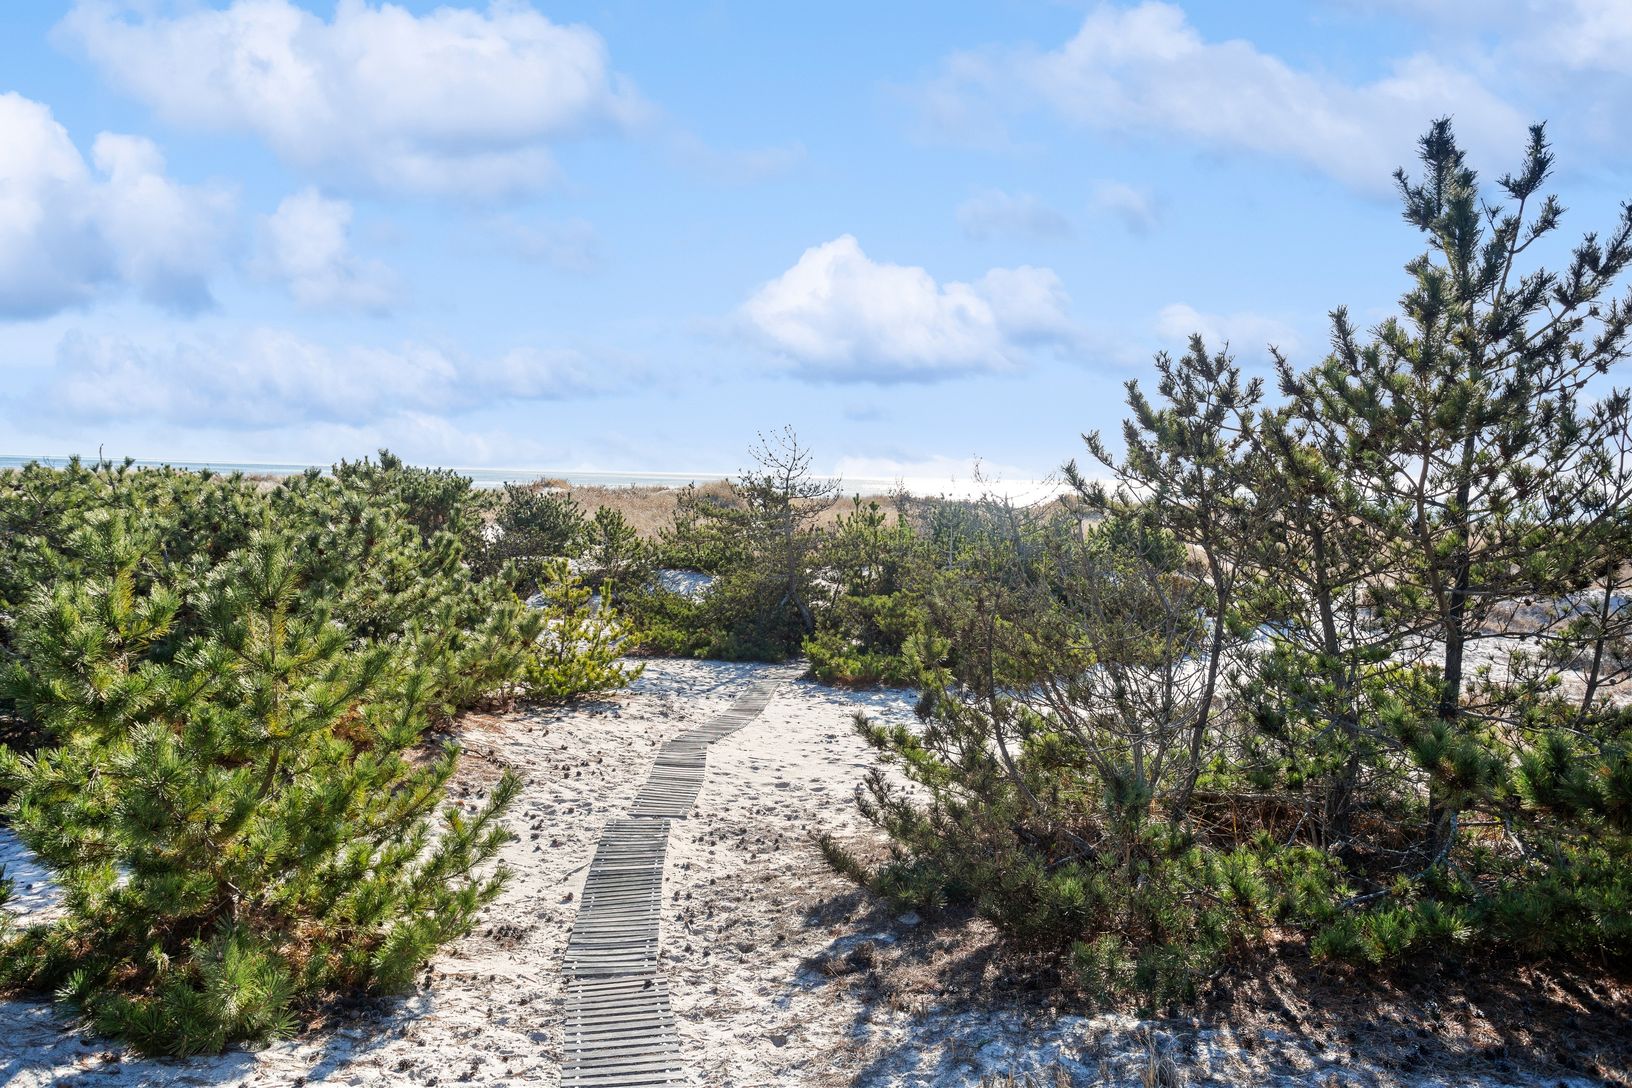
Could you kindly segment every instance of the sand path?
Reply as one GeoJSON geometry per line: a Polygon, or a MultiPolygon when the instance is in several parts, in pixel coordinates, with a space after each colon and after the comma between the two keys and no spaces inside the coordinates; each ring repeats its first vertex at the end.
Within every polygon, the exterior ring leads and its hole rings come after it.
{"type": "Polygon", "coordinates": [[[664,864],[671,822],[688,817],[703,786],[708,747],[743,728],[763,711],[780,679],[775,673],[751,684],[727,709],[700,725],[667,741],[658,751],[647,780],[631,806],[628,818],[611,820],[604,827],[591,864],[565,955],[565,1019],[562,1088],[649,1088],[684,1084],[684,1065],[666,984],[658,969],[664,864]]]}
{"type": "MultiPolygon", "coordinates": [[[[1602,1080],[1516,1062],[1494,1077],[1445,1052],[1415,1071],[1354,1053],[1343,1032],[1372,1014],[1356,1007],[1344,1022],[1314,1031],[1320,1011],[1291,988],[1275,996],[1297,1023],[1267,1022],[1262,1015],[1157,1021],[1063,1008],[1012,972],[985,922],[937,925],[894,914],[828,870],[813,839],[822,830],[876,852],[880,837],[858,814],[853,794],[877,762],[850,724],[858,710],[882,722],[912,724],[913,695],[902,691],[845,692],[781,678],[767,666],[662,659],[626,692],[573,706],[466,717],[458,730],[465,754],[452,796],[462,804],[478,805],[506,766],[523,775],[524,789],[506,821],[519,836],[501,854],[513,877],[470,936],[445,948],[428,967],[419,990],[406,998],[334,1004],[299,1036],[269,1047],[182,1062],[141,1058],[87,1032],[44,1001],[0,1001],[0,1085],[414,1086],[473,1085],[559,1086],[572,1065],[572,981],[564,968],[598,844],[655,797],[641,792],[666,745],[716,718],[757,682],[781,682],[763,711],[736,731],[709,742],[698,791],[685,819],[669,819],[661,857],[660,926],[653,978],[663,979],[678,1060],[664,1066],[670,1082],[700,1088],[892,1088],[1018,1084],[1116,1086],[1144,1084],[1154,1048],[1179,1056],[1189,1085],[1272,1085],[1278,1088],[1441,1088],[1472,1083],[1582,1088],[1602,1080]]],[[[26,866],[26,852],[0,828],[0,865],[12,864],[20,895],[10,908],[35,919],[56,908],[47,873],[26,866]]],[[[1405,1039],[1396,1049],[1424,1046],[1410,1001],[1388,1031],[1405,1039]]]]}

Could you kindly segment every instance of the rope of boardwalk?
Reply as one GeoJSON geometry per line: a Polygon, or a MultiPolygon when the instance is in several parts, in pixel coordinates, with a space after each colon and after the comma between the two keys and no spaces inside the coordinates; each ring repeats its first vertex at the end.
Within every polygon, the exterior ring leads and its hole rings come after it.
{"type": "Polygon", "coordinates": [[[794,674],[782,673],[753,683],[726,711],[664,743],[650,774],[631,807],[629,817],[607,822],[592,860],[564,960],[567,985],[561,1088],[638,1088],[685,1084],[666,982],[658,973],[659,928],[664,861],[671,820],[687,818],[702,787],[708,746],[748,724],[764,709],[780,680],[794,674]]]}

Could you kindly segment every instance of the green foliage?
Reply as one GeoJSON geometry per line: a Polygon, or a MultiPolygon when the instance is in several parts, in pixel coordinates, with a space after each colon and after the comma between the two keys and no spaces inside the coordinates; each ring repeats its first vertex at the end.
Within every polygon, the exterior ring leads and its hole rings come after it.
{"type": "Polygon", "coordinates": [[[906,643],[925,623],[922,585],[930,570],[927,544],[899,512],[892,522],[876,502],[863,503],[858,496],[849,515],[839,517],[836,527],[821,541],[816,560],[832,591],[820,605],[815,632],[803,642],[813,675],[825,683],[855,685],[878,684],[907,685],[916,678],[903,653],[906,643]]]}
{"type": "Polygon", "coordinates": [[[1410,262],[1402,313],[1364,336],[1335,311],[1331,356],[1302,372],[1277,355],[1279,405],[1197,337],[1182,357],[1159,356],[1153,395],[1131,382],[1121,453],[1088,436],[1089,451],[1114,477],[1106,487],[1066,466],[1073,493],[1056,508],[1018,511],[1000,503],[944,504],[909,529],[858,510],[823,543],[832,589],[804,646],[818,675],[834,681],[915,676],[920,726],[858,727],[900,779],[873,774],[861,810],[890,836],[892,857],[871,872],[830,851],[833,866],[904,905],[972,907],[1018,944],[1069,960],[1086,989],[1160,1003],[1186,996],[1216,965],[1274,933],[1302,933],[1315,957],[1379,969],[1481,949],[1624,966],[1632,962],[1632,712],[1604,694],[1632,674],[1632,401],[1602,381],[1632,350],[1632,303],[1610,294],[1632,264],[1632,205],[1607,234],[1586,237],[1560,272],[1520,267],[1531,246],[1556,230],[1562,210],[1541,192],[1553,159],[1538,127],[1521,168],[1484,198],[1445,121],[1423,138],[1421,179],[1398,175],[1407,221],[1422,231],[1428,250],[1410,262]]]}
{"type": "Polygon", "coordinates": [[[672,525],[660,535],[659,554],[667,566],[714,575],[713,583],[704,598],[690,602],[657,589],[650,600],[636,607],[650,647],[722,659],[781,661],[795,654],[804,638],[816,631],[817,566],[814,556],[823,535],[813,524],[832,502],[832,485],[812,475],[810,450],[802,448],[790,427],[767,438],[763,435],[752,452],[757,467],[740,475],[729,498],[688,488],[680,497],[672,525]]]}
{"type": "Polygon", "coordinates": [[[671,523],[659,534],[659,547],[662,563],[673,568],[710,574],[717,574],[744,564],[747,558],[746,538],[740,527],[745,520],[741,501],[730,501],[719,495],[699,491],[695,485],[687,485],[678,497],[671,523]]]}
{"type": "Polygon", "coordinates": [[[608,507],[601,507],[589,520],[580,534],[582,571],[585,584],[596,590],[639,590],[645,587],[655,573],[657,561],[655,548],[642,539],[621,513],[608,507]]]}
{"type": "Polygon", "coordinates": [[[520,784],[506,773],[481,807],[466,811],[443,800],[458,751],[426,747],[427,726],[479,701],[521,695],[557,699],[625,684],[633,673],[617,662],[625,625],[607,609],[592,617],[591,592],[559,565],[549,569],[543,609],[529,609],[515,595],[509,566],[484,579],[464,561],[464,544],[482,520],[485,502],[457,475],[410,468],[383,452],[377,465],[365,460],[262,488],[240,478],[102,465],[0,472],[0,584],[6,587],[4,705],[44,737],[35,750],[0,749],[4,818],[65,888],[64,919],[0,937],[0,986],[48,990],[145,1052],[186,1055],[290,1033],[302,1009],[336,991],[401,991],[438,946],[466,931],[506,878],[490,864],[508,835],[499,822],[520,784]]]}
{"type": "Polygon", "coordinates": [[[578,556],[590,524],[571,494],[562,494],[541,486],[505,484],[498,499],[492,522],[477,531],[478,543],[473,552],[473,566],[486,577],[496,577],[509,568],[508,579],[518,593],[526,595],[539,588],[549,564],[558,559],[578,556]]]}
{"type": "Polygon", "coordinates": [[[641,668],[620,663],[624,643],[631,633],[608,599],[600,598],[571,574],[564,560],[546,567],[545,580],[540,590],[544,615],[548,617],[546,628],[523,672],[523,681],[534,696],[549,699],[567,699],[583,693],[622,687],[640,675],[641,668]]]}

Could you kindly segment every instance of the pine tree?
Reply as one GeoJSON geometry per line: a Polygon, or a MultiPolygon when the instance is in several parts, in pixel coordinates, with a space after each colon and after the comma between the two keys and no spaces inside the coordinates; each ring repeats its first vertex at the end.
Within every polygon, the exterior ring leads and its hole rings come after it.
{"type": "Polygon", "coordinates": [[[609,595],[598,596],[572,573],[566,562],[559,559],[546,567],[540,590],[545,627],[522,673],[523,682],[534,697],[555,700],[568,699],[585,693],[625,686],[640,675],[642,668],[620,662],[626,643],[635,633],[616,611],[609,595]]]}
{"type": "Polygon", "coordinates": [[[587,523],[582,534],[583,543],[581,561],[585,584],[594,590],[639,589],[649,580],[655,571],[656,561],[653,549],[618,510],[601,506],[587,523]]]}
{"type": "Polygon", "coordinates": [[[815,676],[824,682],[909,684],[914,679],[903,653],[908,640],[920,631],[925,619],[921,598],[930,572],[926,545],[898,510],[892,521],[876,501],[864,502],[857,496],[849,514],[839,516],[833,529],[821,543],[815,559],[829,585],[817,613],[817,631],[802,644],[815,676]]]}
{"type": "Polygon", "coordinates": [[[1131,516],[1150,517],[1197,558],[1195,573],[1209,630],[1206,646],[1200,649],[1201,684],[1186,706],[1187,759],[1170,803],[1175,814],[1185,813],[1204,764],[1205,746],[1215,726],[1216,696],[1230,657],[1254,625],[1243,613],[1246,558],[1240,542],[1261,536],[1275,497],[1255,494],[1251,470],[1252,418],[1263,394],[1260,379],[1245,381],[1227,350],[1210,355],[1200,335],[1192,336],[1188,351],[1176,360],[1165,354],[1157,356],[1159,406],[1151,402],[1132,379],[1127,384],[1131,416],[1123,425],[1123,456],[1113,457],[1096,432],[1085,436],[1092,456],[1113,473],[1118,486],[1114,495],[1083,477],[1073,462],[1065,470],[1085,505],[1103,510],[1115,508],[1131,516]]]}
{"type": "Polygon", "coordinates": [[[1333,313],[1333,356],[1308,374],[1285,381],[1290,393],[1316,409],[1304,416],[1327,446],[1341,447],[1340,470],[1362,490],[1368,516],[1385,525],[1389,577],[1373,583],[1371,604],[1400,640],[1427,639],[1436,678],[1431,706],[1409,705],[1394,719],[1402,740],[1431,783],[1425,852],[1437,861],[1452,847],[1461,807],[1492,785],[1492,756],[1467,713],[1469,645],[1505,633],[1501,609],[1514,600],[1554,597],[1573,592],[1571,536],[1594,533],[1616,511],[1586,504],[1599,451],[1625,416],[1624,397],[1617,392],[1599,406],[1582,406],[1590,384],[1626,356],[1631,316],[1626,300],[1605,298],[1632,261],[1632,205],[1607,237],[1586,236],[1562,273],[1520,269],[1520,258],[1557,228],[1563,210],[1554,198],[1540,196],[1554,160],[1541,126],[1533,127],[1524,169],[1497,182],[1509,210],[1484,204],[1448,121],[1438,121],[1421,141],[1422,179],[1396,174],[1407,220],[1427,237],[1429,250],[1406,266],[1414,285],[1401,301],[1403,319],[1389,319],[1364,341],[1341,309],[1333,313]]]}
{"type": "Polygon", "coordinates": [[[751,452],[758,467],[742,472],[727,497],[688,488],[679,499],[672,525],[660,536],[660,549],[669,565],[717,575],[704,600],[670,608],[666,622],[681,621],[686,629],[676,649],[730,659],[782,660],[795,653],[816,627],[813,559],[822,534],[814,525],[833,500],[836,485],[811,474],[811,451],[801,446],[790,427],[768,438],[763,435],[751,452]]]}
{"type": "Polygon", "coordinates": [[[497,822],[520,785],[507,774],[475,813],[437,807],[457,761],[453,748],[422,764],[406,758],[427,725],[429,678],[381,645],[354,647],[344,628],[302,599],[302,575],[281,539],[262,533],[216,568],[194,594],[137,585],[150,543],[115,516],[101,526],[106,573],[35,593],[16,621],[21,659],[6,680],[21,709],[44,725],[57,744],[25,758],[8,752],[1,763],[12,827],[65,885],[67,918],[11,937],[0,950],[3,975],[10,983],[52,989],[85,1011],[101,1031],[127,1037],[143,1051],[184,1055],[291,1032],[298,1005],[336,988],[403,989],[435,946],[468,930],[477,910],[499,891],[504,872],[479,873],[509,836],[497,822]],[[175,639],[183,613],[196,615],[186,638],[175,639]]]}
{"type": "Polygon", "coordinates": [[[836,482],[816,477],[811,470],[812,452],[801,446],[791,426],[768,438],[762,434],[752,452],[758,468],[743,473],[738,482],[738,490],[745,500],[749,516],[750,542],[765,576],[774,580],[780,593],[776,609],[794,609],[807,635],[816,629],[810,605],[810,573],[807,561],[816,541],[811,526],[831,504],[837,492],[836,482]]]}
{"type": "Polygon", "coordinates": [[[555,600],[529,610],[513,591],[520,575],[503,563],[486,578],[465,556],[486,505],[457,474],[411,468],[382,452],[381,458],[300,475],[264,492],[241,478],[100,464],[0,472],[0,646],[5,650],[0,714],[22,724],[23,742],[0,751],[0,814],[66,888],[66,919],[0,937],[0,986],[51,990],[85,1011],[100,1030],[125,1036],[146,1052],[186,1054],[286,1033],[315,1002],[335,992],[401,990],[436,947],[465,931],[504,878],[490,863],[507,836],[498,822],[519,784],[506,774],[481,808],[466,812],[443,801],[458,753],[427,743],[425,728],[485,699],[522,697],[560,699],[624,684],[635,672],[617,660],[625,628],[611,612],[592,619],[588,592],[561,570],[555,600]]]}

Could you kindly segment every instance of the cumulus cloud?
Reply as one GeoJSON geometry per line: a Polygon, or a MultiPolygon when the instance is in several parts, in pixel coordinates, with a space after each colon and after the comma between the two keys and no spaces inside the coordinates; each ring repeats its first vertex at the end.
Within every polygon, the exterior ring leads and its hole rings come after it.
{"type": "Polygon", "coordinates": [[[979,241],[1006,236],[1013,236],[1037,239],[1056,239],[1070,237],[1074,228],[1066,216],[1030,193],[1013,194],[995,189],[988,189],[976,194],[961,204],[956,211],[956,220],[967,237],[979,241]]]}
{"type": "Polygon", "coordinates": [[[103,132],[94,141],[89,164],[47,106],[11,92],[0,98],[0,252],[0,316],[37,317],[89,301],[100,291],[119,284],[134,289],[142,298],[175,311],[193,312],[212,304],[207,279],[222,260],[233,203],[230,194],[216,188],[183,186],[167,177],[163,157],[151,140],[103,132]]]}
{"type": "Polygon", "coordinates": [[[112,83],[151,106],[172,123],[216,131],[245,131],[261,137],[287,162],[328,179],[396,190],[490,198],[536,189],[556,176],[553,142],[634,124],[646,110],[636,92],[611,67],[604,41],[588,26],[556,24],[525,4],[496,0],[485,12],[444,6],[419,16],[396,4],[341,0],[328,21],[285,0],[235,0],[223,9],[190,6],[171,16],[151,14],[154,6],[83,0],[60,23],[59,34],[86,54],[112,83]]]}
{"type": "Polygon", "coordinates": [[[349,202],[327,198],[311,188],[284,198],[274,213],[262,221],[262,250],[253,267],[261,274],[284,284],[299,304],[316,309],[353,309],[381,312],[387,308],[392,298],[391,273],[381,262],[361,259],[350,248],[349,233],[353,212],[349,202]]]}
{"type": "Polygon", "coordinates": [[[1211,351],[1221,350],[1228,344],[1234,351],[1257,354],[1272,345],[1286,352],[1295,352],[1299,343],[1295,330],[1285,322],[1273,317],[1247,311],[1226,314],[1206,313],[1186,304],[1176,303],[1164,307],[1157,316],[1156,331],[1163,344],[1171,348],[1183,345],[1191,334],[1200,333],[1211,351]]]}
{"type": "Polygon", "coordinates": [[[1018,49],[953,55],[920,97],[931,122],[952,137],[997,123],[1003,112],[1041,107],[1081,127],[1138,135],[1158,133],[1187,140],[1214,151],[1262,153],[1285,157],[1364,190],[1386,190],[1392,170],[1413,157],[1414,140],[1433,117],[1451,113],[1468,145],[1508,150],[1524,137],[1524,118],[1469,74],[1421,53],[1401,60],[1380,80],[1353,85],[1319,72],[1297,68],[1243,40],[1206,41],[1177,5],[1151,1],[1130,7],[1102,4],[1093,9],[1071,39],[1055,50],[1018,49]]]}
{"type": "Polygon", "coordinates": [[[738,325],[750,339],[790,360],[800,376],[826,380],[931,381],[969,372],[1016,370],[1031,347],[1071,343],[1077,332],[1067,313],[1068,299],[1058,276],[1048,268],[993,269],[975,283],[938,283],[924,268],[872,261],[850,234],[806,250],[793,267],[764,285],[738,309],[738,325]]]}
{"type": "Polygon", "coordinates": [[[407,413],[441,414],[487,405],[498,399],[567,400],[609,392],[618,380],[613,369],[575,350],[518,348],[494,357],[471,358],[431,345],[412,342],[389,348],[323,345],[283,329],[252,329],[231,337],[143,343],[124,336],[71,333],[62,340],[43,398],[45,404],[78,421],[148,419],[193,426],[221,426],[257,429],[311,423],[362,424],[407,413]]]}

